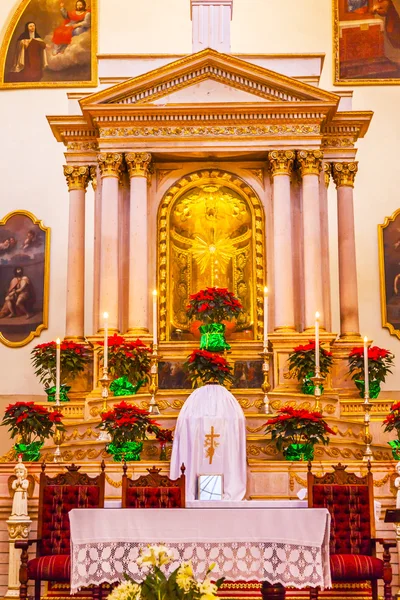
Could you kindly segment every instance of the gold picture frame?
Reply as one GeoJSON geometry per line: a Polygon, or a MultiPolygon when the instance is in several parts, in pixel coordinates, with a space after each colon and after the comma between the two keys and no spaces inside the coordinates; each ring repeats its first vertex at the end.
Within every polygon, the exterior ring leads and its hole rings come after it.
{"type": "Polygon", "coordinates": [[[21,347],[26,345],[36,337],[40,337],[41,331],[48,328],[49,286],[50,246],[50,228],[46,226],[30,212],[23,210],[16,210],[6,215],[0,222],[0,342],[9,347],[21,347]]]}
{"type": "Polygon", "coordinates": [[[396,85],[400,83],[400,0],[333,0],[333,77],[335,85],[396,85]]]}
{"type": "MultiPolygon", "coordinates": [[[[98,79],[97,52],[98,44],[98,0],[84,0],[91,20],[89,29],[82,28],[82,35],[85,35],[85,40],[79,39],[79,34],[73,35],[70,42],[66,44],[53,44],[55,31],[63,28],[66,22],[60,13],[60,1],[52,0],[54,7],[52,11],[45,12],[40,10],[40,0],[22,0],[12,16],[4,36],[0,50],[0,89],[41,88],[96,87],[98,79]],[[23,43],[29,39],[28,23],[35,24],[35,35],[38,39],[36,44],[32,46],[33,58],[37,60],[31,62],[35,67],[30,67],[29,62],[24,59],[28,49],[23,43]],[[82,63],[82,52],[90,55],[90,62],[82,63]],[[80,54],[78,63],[78,49],[80,54]],[[53,49],[57,47],[58,53],[53,49]]],[[[76,6],[80,0],[64,0],[65,10],[71,15],[71,7],[76,6]]]]}
{"type": "Polygon", "coordinates": [[[388,329],[390,333],[400,339],[400,209],[397,209],[390,217],[386,217],[383,224],[378,225],[379,260],[380,270],[380,283],[382,326],[388,329]]]}

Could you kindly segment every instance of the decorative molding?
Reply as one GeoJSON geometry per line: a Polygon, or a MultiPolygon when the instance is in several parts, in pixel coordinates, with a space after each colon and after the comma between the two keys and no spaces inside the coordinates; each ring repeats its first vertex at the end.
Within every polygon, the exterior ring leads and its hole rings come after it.
{"type": "Polygon", "coordinates": [[[120,177],[122,161],[123,161],[123,155],[120,153],[99,153],[97,159],[98,157],[98,163],[101,173],[102,178],[109,177],[114,177],[118,178],[120,177]]]}
{"type": "Polygon", "coordinates": [[[320,150],[301,150],[297,152],[297,160],[300,166],[301,177],[303,177],[306,175],[315,175],[319,176],[322,169],[322,163],[323,155],[320,150]]]}
{"type": "Polygon", "coordinates": [[[332,176],[337,188],[344,186],[350,187],[354,187],[354,183],[356,174],[358,169],[358,162],[336,162],[332,164],[332,176]]]}
{"type": "Polygon", "coordinates": [[[277,175],[286,175],[290,176],[292,172],[295,156],[295,152],[292,150],[275,150],[268,153],[268,157],[271,168],[271,172],[273,177],[277,175]]]}
{"type": "Polygon", "coordinates": [[[63,168],[64,175],[66,178],[69,191],[76,190],[82,190],[86,191],[90,176],[89,170],[89,166],[80,166],[64,165],[63,168]]]}
{"type": "Polygon", "coordinates": [[[159,188],[162,183],[169,175],[171,173],[176,170],[176,168],[173,168],[169,169],[156,169],[156,179],[157,189],[159,188]]]}
{"type": "Polygon", "coordinates": [[[98,152],[99,148],[97,142],[85,141],[70,141],[72,142],[67,142],[66,146],[68,151],[91,152],[98,152]]]}
{"type": "Polygon", "coordinates": [[[10,522],[7,522],[8,528],[9,539],[13,540],[20,539],[26,539],[29,537],[30,527],[30,521],[26,523],[18,523],[14,524],[10,522]]]}
{"type": "Polygon", "coordinates": [[[97,186],[97,167],[93,166],[90,166],[90,177],[92,185],[94,192],[96,192],[97,186]]]}
{"type": "Polygon", "coordinates": [[[320,145],[324,148],[350,148],[354,147],[356,141],[358,136],[349,137],[325,136],[324,136],[320,145]]]}
{"type": "Polygon", "coordinates": [[[248,173],[249,171],[261,184],[264,189],[264,171],[262,168],[258,168],[256,169],[248,169],[248,173]]]}
{"type": "Polygon", "coordinates": [[[127,165],[130,178],[137,177],[147,177],[152,171],[152,167],[151,163],[152,159],[152,154],[145,152],[143,153],[129,153],[125,155],[125,160],[127,165]]]}
{"type": "Polygon", "coordinates": [[[323,164],[324,178],[324,182],[327,189],[329,186],[331,176],[332,172],[332,168],[330,163],[325,163],[323,164]]]}

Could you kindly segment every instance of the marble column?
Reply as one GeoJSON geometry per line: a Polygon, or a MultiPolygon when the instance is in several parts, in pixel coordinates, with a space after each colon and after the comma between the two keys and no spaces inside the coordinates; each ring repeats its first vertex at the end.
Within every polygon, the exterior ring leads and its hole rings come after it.
{"type": "Polygon", "coordinates": [[[331,164],[326,162],[323,165],[323,169],[320,175],[320,180],[319,184],[320,190],[321,243],[322,261],[322,279],[324,306],[323,311],[324,315],[325,329],[332,332],[331,311],[331,294],[330,261],[329,227],[328,212],[328,190],[331,177],[331,164]]]}
{"type": "Polygon", "coordinates": [[[273,223],[274,233],[274,283],[275,305],[275,331],[295,331],[294,322],[293,262],[293,255],[291,229],[291,199],[290,180],[295,154],[292,150],[275,150],[268,153],[269,162],[273,179],[273,209],[274,219],[273,223]]]}
{"type": "Polygon", "coordinates": [[[120,276],[119,281],[120,285],[119,294],[119,306],[120,332],[126,332],[128,328],[129,302],[129,239],[130,235],[129,228],[130,200],[129,179],[126,170],[121,175],[119,186],[119,268],[120,276]]]}
{"type": "Polygon", "coordinates": [[[101,223],[100,275],[100,331],[102,324],[102,313],[107,312],[109,316],[108,323],[110,333],[117,332],[119,328],[119,266],[118,217],[119,179],[123,157],[121,153],[102,153],[97,156],[102,180],[101,223]]]}
{"type": "Polygon", "coordinates": [[[100,309],[100,263],[101,241],[101,178],[98,166],[90,166],[90,174],[92,186],[94,193],[94,239],[93,262],[93,333],[98,331],[100,327],[99,311],[100,309]]]}
{"type": "Polygon", "coordinates": [[[337,190],[338,214],[338,243],[339,267],[340,322],[341,338],[350,338],[359,337],[359,320],[357,274],[354,220],[353,193],[354,183],[358,162],[338,162],[332,164],[332,174],[337,190]]]}
{"type": "Polygon", "coordinates": [[[150,293],[149,284],[148,261],[148,177],[151,166],[151,153],[128,153],[125,157],[130,179],[130,234],[129,257],[129,301],[128,334],[135,336],[149,332],[149,317],[148,312],[150,293]]]}
{"type": "Polygon", "coordinates": [[[317,310],[320,314],[320,325],[324,328],[324,315],[323,310],[324,304],[322,278],[322,255],[319,188],[319,178],[322,167],[322,152],[318,150],[302,150],[297,152],[297,158],[300,168],[302,179],[303,213],[304,259],[304,310],[305,318],[304,327],[306,331],[315,327],[315,314],[317,310]]]}
{"type": "Polygon", "coordinates": [[[89,166],[82,166],[65,165],[64,174],[66,178],[69,192],[69,219],[68,242],[67,281],[66,316],[66,331],[65,335],[66,339],[84,340],[84,312],[85,290],[85,196],[89,178],[89,166]]]}

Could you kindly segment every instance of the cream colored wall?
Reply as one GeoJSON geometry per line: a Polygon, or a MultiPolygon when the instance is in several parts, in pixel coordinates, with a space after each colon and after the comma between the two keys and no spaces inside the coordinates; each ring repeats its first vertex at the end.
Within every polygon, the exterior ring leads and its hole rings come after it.
{"type": "MultiPolygon", "coordinates": [[[[68,204],[67,191],[62,173],[63,147],[55,142],[45,119],[46,114],[67,114],[66,90],[17,90],[0,92],[0,212],[2,216],[15,209],[27,209],[42,219],[52,229],[49,328],[41,337],[40,341],[50,340],[64,333],[68,204]]],[[[369,134],[359,144],[359,173],[356,180],[355,202],[361,326],[362,333],[374,339],[376,344],[389,348],[400,356],[400,342],[381,327],[377,238],[377,224],[400,207],[400,196],[398,190],[398,148],[400,140],[400,86],[355,87],[353,109],[375,111],[369,134]]],[[[326,56],[321,84],[325,89],[332,90],[332,21],[331,0],[234,0],[232,31],[232,52],[237,53],[297,53],[324,52],[326,56]]],[[[190,0],[151,0],[144,2],[137,0],[100,0],[99,53],[191,53],[190,0]]],[[[34,342],[22,349],[9,349],[0,345],[0,394],[41,394],[41,387],[34,378],[29,359],[34,342]]],[[[331,233],[332,291],[333,326],[337,332],[339,325],[338,310],[335,189],[331,186],[329,193],[331,233]]],[[[88,194],[88,241],[87,250],[88,282],[91,277],[92,248],[91,243],[93,198],[91,190],[88,194]]],[[[4,30],[18,2],[3,0],[0,4],[0,27],[4,30]]],[[[400,369],[387,381],[386,390],[400,390],[400,369]]],[[[91,295],[87,299],[87,332],[91,327],[91,295]]]]}

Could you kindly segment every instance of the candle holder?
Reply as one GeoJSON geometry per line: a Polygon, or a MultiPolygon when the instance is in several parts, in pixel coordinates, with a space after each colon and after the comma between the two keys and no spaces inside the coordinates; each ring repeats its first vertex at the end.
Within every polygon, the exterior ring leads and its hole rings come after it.
{"type": "MultiPolygon", "coordinates": [[[[64,440],[65,436],[64,432],[60,431],[57,428],[53,436],[53,440],[56,447],[53,457],[53,462],[58,463],[63,462],[63,460],[60,447],[64,440]]],[[[56,388],[55,399],[55,403],[53,407],[54,412],[59,411],[61,406],[60,399],[60,395],[59,388],[56,388]]]]}
{"type": "MultiPolygon", "coordinates": [[[[108,411],[108,407],[107,402],[109,395],[109,388],[111,381],[108,374],[108,367],[103,367],[103,374],[99,381],[102,387],[102,400],[103,402],[100,414],[104,414],[108,411]]],[[[98,441],[107,442],[111,442],[111,437],[109,433],[105,431],[101,430],[98,437],[98,441]]]]}
{"type": "Polygon", "coordinates": [[[364,451],[363,460],[367,462],[373,460],[373,455],[371,447],[372,439],[372,435],[370,431],[370,413],[372,408],[372,404],[369,397],[369,392],[365,392],[364,397],[363,410],[364,408],[364,442],[366,446],[364,451]]]}
{"type": "Polygon", "coordinates": [[[320,368],[316,366],[315,375],[315,376],[311,378],[312,383],[313,381],[314,387],[314,393],[315,403],[314,410],[317,411],[321,411],[321,405],[320,400],[322,393],[322,384],[324,380],[324,379],[321,375],[320,368]]]}
{"type": "Polygon", "coordinates": [[[160,415],[160,410],[155,398],[158,390],[158,362],[161,357],[158,353],[158,345],[153,342],[153,346],[152,353],[150,363],[150,378],[149,391],[151,395],[148,412],[153,415],[160,415]]]}
{"type": "Polygon", "coordinates": [[[270,414],[270,409],[268,393],[271,389],[271,385],[269,380],[270,364],[270,360],[273,352],[269,352],[268,348],[269,347],[265,346],[263,351],[259,354],[263,360],[262,370],[263,376],[263,382],[261,388],[264,394],[263,404],[260,411],[264,414],[270,414]]]}

